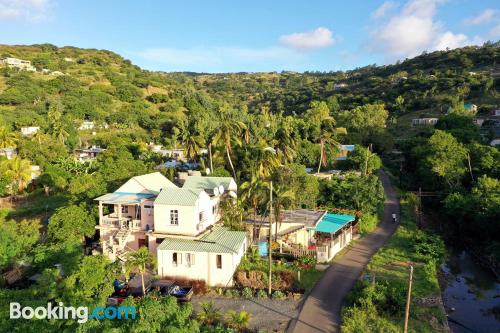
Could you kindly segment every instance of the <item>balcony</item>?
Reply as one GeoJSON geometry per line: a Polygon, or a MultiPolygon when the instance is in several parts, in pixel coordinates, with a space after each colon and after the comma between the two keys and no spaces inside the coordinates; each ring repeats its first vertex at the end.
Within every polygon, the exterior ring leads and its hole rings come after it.
{"type": "Polygon", "coordinates": [[[126,216],[122,216],[120,219],[115,213],[107,215],[101,216],[99,226],[97,226],[101,228],[103,227],[107,228],[128,229],[133,231],[137,231],[141,230],[141,220],[136,219],[126,216]]]}

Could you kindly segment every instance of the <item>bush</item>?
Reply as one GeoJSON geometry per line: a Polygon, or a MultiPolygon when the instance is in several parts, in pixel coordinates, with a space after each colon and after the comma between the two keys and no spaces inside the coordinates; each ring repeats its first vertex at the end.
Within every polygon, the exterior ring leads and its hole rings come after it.
{"type": "Polygon", "coordinates": [[[273,299],[281,300],[285,298],[285,297],[284,293],[278,290],[277,290],[273,292],[271,298],[272,296],[272,300],[273,299]]]}
{"type": "Polygon", "coordinates": [[[359,227],[359,231],[363,234],[373,231],[376,227],[379,221],[377,215],[373,214],[362,214],[360,217],[359,227]]]}
{"type": "Polygon", "coordinates": [[[242,295],[243,297],[248,299],[253,297],[253,290],[251,288],[245,287],[242,291],[242,295]]]}
{"type": "Polygon", "coordinates": [[[256,296],[256,297],[261,299],[266,298],[268,297],[267,292],[265,290],[261,289],[257,291],[256,296]]]}
{"type": "Polygon", "coordinates": [[[232,297],[233,295],[232,290],[230,289],[226,289],[224,292],[224,296],[228,297],[232,297]]]}

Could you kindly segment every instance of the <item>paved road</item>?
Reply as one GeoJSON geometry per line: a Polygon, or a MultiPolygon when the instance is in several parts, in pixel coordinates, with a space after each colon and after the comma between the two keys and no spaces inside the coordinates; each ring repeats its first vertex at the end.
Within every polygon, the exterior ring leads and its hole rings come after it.
{"type": "Polygon", "coordinates": [[[371,233],[362,238],[352,246],[350,246],[344,254],[330,266],[315,286],[303,304],[298,317],[292,320],[289,326],[288,333],[320,333],[340,332],[341,318],[340,313],[344,298],[350,290],[371,258],[393,233],[397,227],[392,221],[391,213],[396,212],[399,218],[399,200],[386,174],[381,170],[380,178],[384,187],[386,198],[383,219],[377,228],[371,233]]]}

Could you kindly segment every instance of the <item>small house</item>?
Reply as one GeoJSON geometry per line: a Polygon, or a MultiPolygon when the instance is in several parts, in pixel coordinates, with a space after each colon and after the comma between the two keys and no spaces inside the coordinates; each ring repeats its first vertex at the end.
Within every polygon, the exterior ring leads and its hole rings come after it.
{"type": "Polygon", "coordinates": [[[337,160],[346,160],[349,153],[355,150],[355,145],[342,145],[338,148],[340,148],[339,152],[337,156],[337,160]]]}
{"type": "Polygon", "coordinates": [[[8,160],[12,159],[13,157],[17,156],[17,152],[15,148],[9,147],[5,148],[0,148],[0,156],[2,156],[6,158],[8,160]]]}
{"type": "Polygon", "coordinates": [[[21,134],[25,136],[30,136],[34,134],[40,130],[40,127],[38,126],[29,126],[27,127],[21,127],[21,134]]]}
{"type": "Polygon", "coordinates": [[[420,126],[435,126],[437,123],[439,119],[437,118],[415,118],[417,119],[412,119],[412,125],[413,127],[420,126]]]}

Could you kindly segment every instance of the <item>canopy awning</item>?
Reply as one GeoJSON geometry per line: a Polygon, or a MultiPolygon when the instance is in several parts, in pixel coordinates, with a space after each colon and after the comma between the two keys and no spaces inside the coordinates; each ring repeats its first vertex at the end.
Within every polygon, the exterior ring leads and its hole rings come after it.
{"type": "Polygon", "coordinates": [[[315,230],[316,232],[329,233],[331,234],[336,232],[342,228],[350,222],[354,221],[356,217],[355,215],[350,215],[336,214],[326,213],[323,217],[319,223],[313,228],[306,228],[309,230],[315,230]]]}
{"type": "Polygon", "coordinates": [[[139,204],[143,201],[147,199],[153,198],[156,196],[151,193],[135,193],[117,192],[112,193],[108,193],[97,198],[94,200],[107,204],[139,204]]]}

